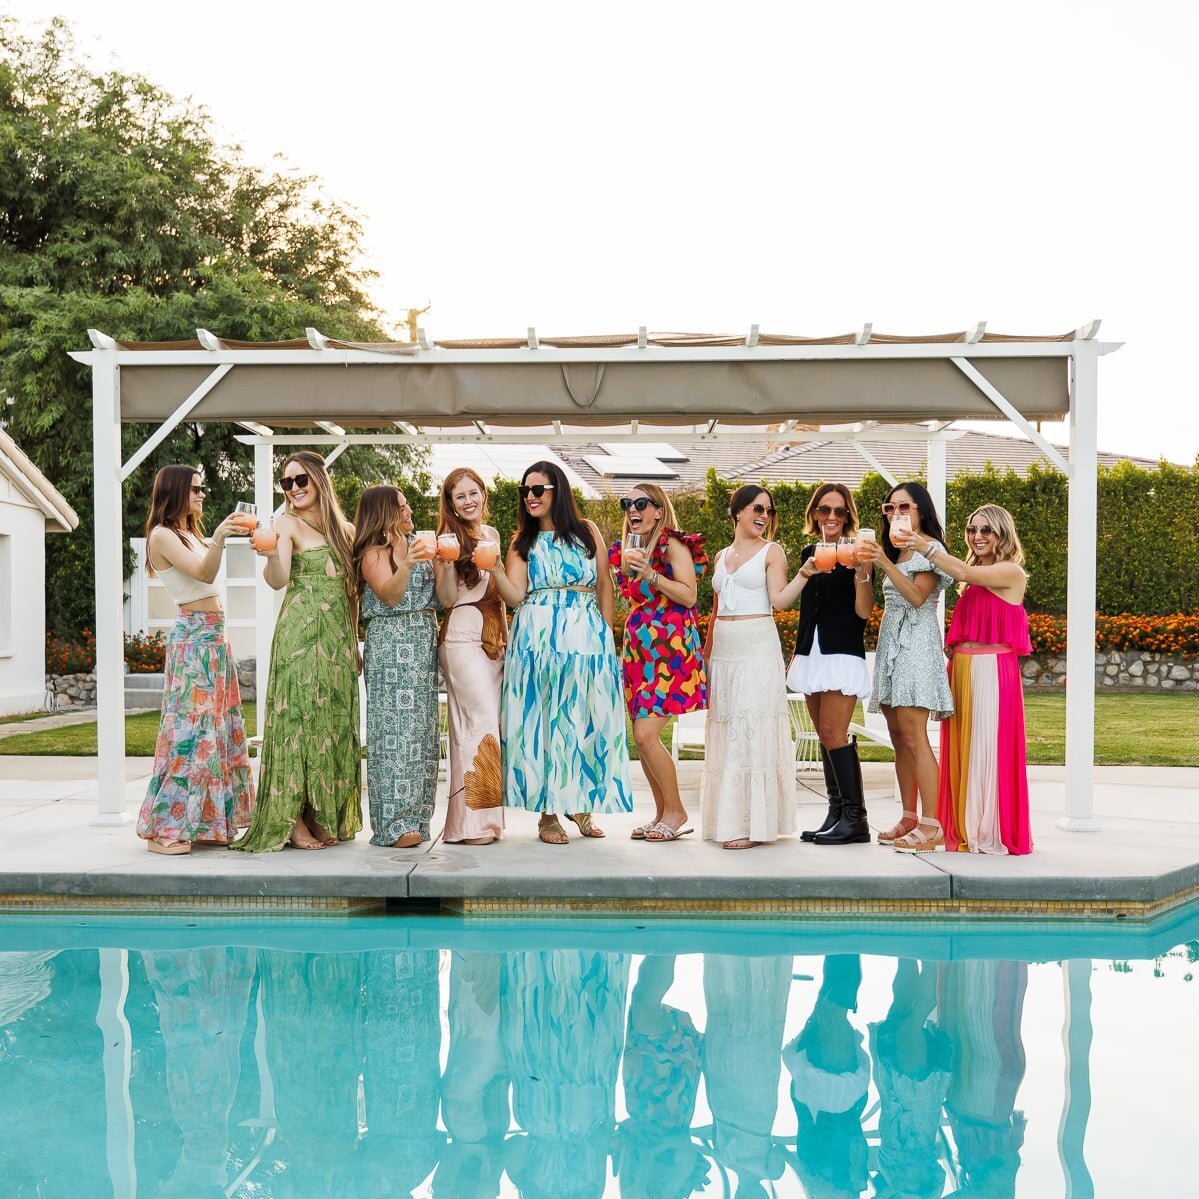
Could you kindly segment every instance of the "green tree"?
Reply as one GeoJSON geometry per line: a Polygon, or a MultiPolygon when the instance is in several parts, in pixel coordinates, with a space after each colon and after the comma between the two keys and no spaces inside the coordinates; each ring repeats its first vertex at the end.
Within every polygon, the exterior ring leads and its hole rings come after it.
{"type": "MultiPolygon", "coordinates": [[[[368,341],[383,336],[367,290],[373,275],[361,266],[361,227],[352,211],[324,195],[314,179],[284,168],[262,170],[246,162],[239,147],[218,143],[204,109],[179,102],[141,75],[95,70],[82,56],[67,25],[55,20],[34,38],[9,18],[0,18],[0,395],[8,403],[0,411],[14,436],[81,514],[79,531],[48,542],[47,621],[60,634],[74,634],[93,619],[90,377],[67,353],[87,346],[87,327],[97,327],[122,340],[163,341],[193,339],[199,326],[233,339],[270,340],[295,337],[311,324],[336,337],[368,341]]],[[[174,460],[203,467],[210,487],[209,512],[216,515],[250,490],[251,460],[231,425],[186,423],[128,481],[124,494],[127,536],[139,531],[156,467],[174,460]]],[[[362,483],[420,471],[419,457],[409,452],[355,448],[340,457],[335,474],[362,483]]],[[[126,455],[145,438],[147,429],[132,429],[125,434],[126,455]]]]}

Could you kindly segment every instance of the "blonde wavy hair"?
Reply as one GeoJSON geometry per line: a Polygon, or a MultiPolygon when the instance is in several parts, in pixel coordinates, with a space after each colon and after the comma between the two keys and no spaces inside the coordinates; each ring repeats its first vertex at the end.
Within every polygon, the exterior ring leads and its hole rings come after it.
{"type": "MultiPolygon", "coordinates": [[[[281,465],[281,475],[292,462],[301,466],[317,490],[316,510],[319,517],[322,532],[341,568],[341,574],[348,598],[352,603],[358,598],[353,546],[354,528],[345,516],[338,500],[324,458],[318,453],[302,450],[289,455],[281,465]]],[[[295,515],[290,492],[284,492],[287,514],[295,515]]]]}
{"type": "MultiPolygon", "coordinates": [[[[1014,519],[1009,511],[999,505],[985,504],[976,509],[968,518],[967,525],[975,523],[980,519],[989,525],[996,535],[995,558],[997,562],[1010,561],[1022,568],[1026,557],[1016,529],[1014,519]]],[[[967,538],[967,554],[965,561],[968,566],[978,565],[979,561],[967,538]]]]}
{"type": "MultiPolygon", "coordinates": [[[[657,484],[640,482],[632,485],[629,491],[636,490],[642,492],[662,513],[652,532],[646,535],[646,545],[652,545],[655,538],[659,536],[665,528],[678,529],[678,518],[669,495],[657,484]]],[[[622,541],[629,535],[629,515],[626,511],[622,526],[622,541]]]]}

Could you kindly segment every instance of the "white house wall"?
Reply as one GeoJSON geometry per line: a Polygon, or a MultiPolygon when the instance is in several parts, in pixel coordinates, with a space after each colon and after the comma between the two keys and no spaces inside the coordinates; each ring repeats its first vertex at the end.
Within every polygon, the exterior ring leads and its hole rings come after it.
{"type": "Polygon", "coordinates": [[[45,695],[45,615],[44,598],[45,576],[45,517],[42,511],[34,507],[6,476],[0,475],[0,716],[41,709],[45,695]]]}

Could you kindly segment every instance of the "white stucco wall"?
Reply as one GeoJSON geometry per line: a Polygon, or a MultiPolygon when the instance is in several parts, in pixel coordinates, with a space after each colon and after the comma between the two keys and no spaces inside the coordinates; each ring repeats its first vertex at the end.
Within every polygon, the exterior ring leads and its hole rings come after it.
{"type": "Polygon", "coordinates": [[[44,608],[45,564],[45,517],[4,476],[0,474],[0,715],[30,711],[42,708],[45,694],[45,625],[44,608]]]}

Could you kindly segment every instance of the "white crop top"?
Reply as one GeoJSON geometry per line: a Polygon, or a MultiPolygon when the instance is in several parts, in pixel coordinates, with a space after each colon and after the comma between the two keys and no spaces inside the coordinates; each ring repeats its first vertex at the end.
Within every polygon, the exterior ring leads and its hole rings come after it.
{"type": "Polygon", "coordinates": [[[174,603],[178,606],[221,595],[221,588],[214,582],[206,582],[192,578],[176,567],[170,566],[164,569],[155,568],[155,575],[161,582],[174,603]]]}
{"type": "Polygon", "coordinates": [[[714,572],[712,582],[713,589],[719,597],[717,616],[728,616],[771,615],[772,607],[767,589],[766,572],[766,559],[771,542],[766,544],[760,551],[730,574],[725,567],[726,550],[721,553],[714,572]]]}

